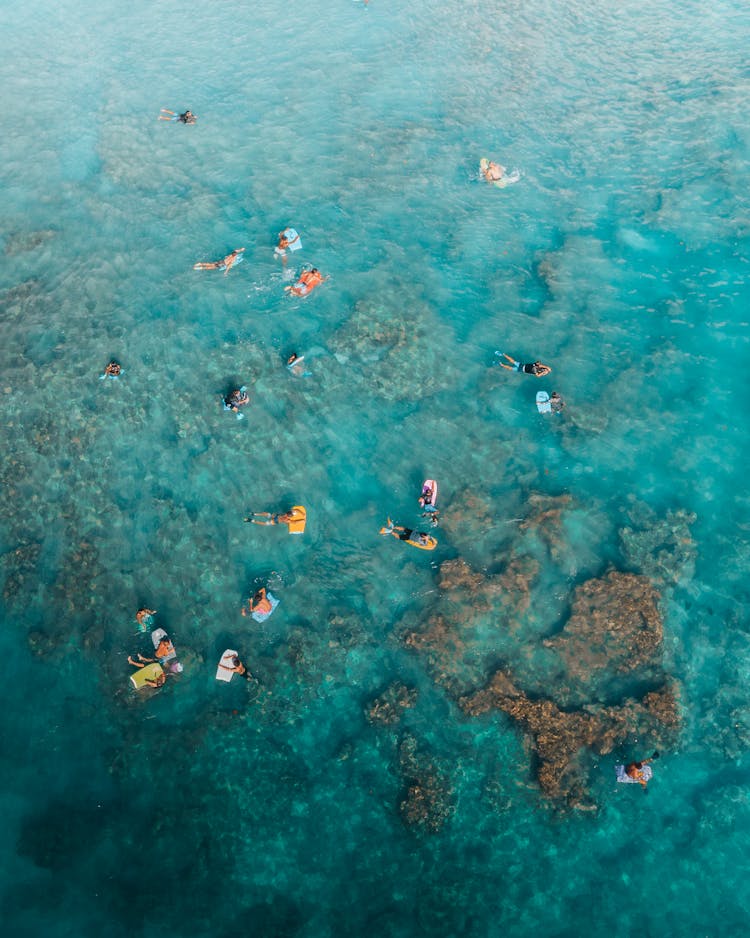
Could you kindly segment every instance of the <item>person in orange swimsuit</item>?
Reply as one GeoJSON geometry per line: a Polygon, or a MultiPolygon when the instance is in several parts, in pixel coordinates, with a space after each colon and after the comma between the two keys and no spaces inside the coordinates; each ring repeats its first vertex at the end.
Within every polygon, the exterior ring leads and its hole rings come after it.
{"type": "Polygon", "coordinates": [[[320,273],[316,267],[309,270],[302,271],[296,283],[283,288],[292,295],[301,297],[307,295],[326,280],[320,273]]]}

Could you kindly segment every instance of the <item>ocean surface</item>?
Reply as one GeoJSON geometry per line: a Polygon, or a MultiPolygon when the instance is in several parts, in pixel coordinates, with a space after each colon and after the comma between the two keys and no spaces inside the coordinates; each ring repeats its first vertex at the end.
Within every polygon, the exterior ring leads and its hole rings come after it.
{"type": "Polygon", "coordinates": [[[345,0],[235,3],[4,1],[0,3],[0,79],[3,90],[0,237],[0,641],[2,662],[0,920],[6,936],[378,936],[746,936],[750,906],[750,628],[747,388],[750,257],[749,5],[743,0],[520,2],[345,0]],[[134,691],[127,657],[150,647],[134,621],[139,607],[154,608],[184,667],[159,690],[134,691]],[[250,511],[282,511],[295,504],[308,509],[304,535],[242,522],[250,511]],[[614,766],[660,752],[649,787],[616,784],[614,766]],[[243,600],[265,584],[281,602],[264,624],[239,615],[243,600]],[[432,553],[378,532],[388,519],[438,538],[432,553]],[[253,680],[216,681],[216,664],[225,648],[237,649],[253,680]],[[498,189],[478,177],[482,156],[521,172],[519,183],[498,189]],[[439,526],[421,518],[417,500],[424,478],[439,480],[439,526]],[[553,367],[543,380],[498,368],[495,351],[553,367]],[[284,292],[307,263],[329,278],[306,299],[284,292]],[[272,255],[278,232],[291,223],[304,244],[285,267],[272,255]],[[251,398],[241,421],[221,409],[220,396],[244,384],[251,398]],[[192,269],[243,246],[246,260],[227,273],[192,269]],[[559,391],[567,405],[561,414],[537,413],[536,391],[559,391]],[[156,120],[162,108],[196,113],[195,126],[156,120]],[[305,377],[284,368],[292,351],[305,356],[305,377]],[[124,369],[119,380],[99,379],[112,358],[124,369]]]}

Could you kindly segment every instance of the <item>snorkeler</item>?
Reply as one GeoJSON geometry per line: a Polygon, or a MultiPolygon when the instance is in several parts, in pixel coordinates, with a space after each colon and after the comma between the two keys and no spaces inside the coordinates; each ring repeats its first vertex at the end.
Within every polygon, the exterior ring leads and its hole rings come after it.
{"type": "Polygon", "coordinates": [[[115,379],[120,377],[122,373],[121,365],[116,360],[112,360],[106,366],[103,374],[100,375],[100,379],[110,378],[115,379]]]}
{"type": "Polygon", "coordinates": [[[486,180],[491,183],[498,181],[504,176],[506,171],[504,167],[498,163],[492,161],[488,161],[481,169],[482,174],[486,180]]]}
{"type": "Polygon", "coordinates": [[[241,388],[232,390],[229,394],[222,398],[223,404],[225,410],[230,410],[235,413],[239,413],[239,408],[248,404],[250,400],[246,387],[242,386],[241,388]]]}
{"type": "Polygon", "coordinates": [[[306,509],[302,506],[295,506],[286,512],[278,514],[266,512],[252,512],[250,517],[242,519],[246,522],[266,526],[270,526],[278,524],[286,524],[290,534],[300,534],[304,532],[306,523],[306,509]],[[265,518],[269,520],[255,520],[259,518],[265,518]]]}
{"type": "Polygon", "coordinates": [[[320,273],[317,268],[313,267],[302,271],[296,283],[292,285],[284,287],[284,290],[290,292],[290,295],[301,297],[306,296],[313,290],[328,279],[323,277],[320,273]]]}
{"type": "Polygon", "coordinates": [[[552,413],[560,413],[566,405],[564,400],[560,394],[555,391],[550,396],[549,401],[552,413]]]}
{"type": "Polygon", "coordinates": [[[277,245],[274,250],[274,255],[281,258],[283,266],[287,264],[287,250],[291,252],[301,249],[302,245],[298,232],[293,227],[288,227],[279,233],[277,245]]]}
{"type": "Polygon", "coordinates": [[[250,681],[252,676],[241,661],[236,651],[228,649],[223,654],[217,667],[216,679],[230,682],[236,673],[250,681]]]}
{"type": "Polygon", "coordinates": [[[433,550],[437,545],[436,539],[430,535],[424,532],[416,532],[412,529],[394,524],[388,517],[386,526],[382,527],[379,532],[382,535],[391,535],[416,547],[427,550],[433,550]]]}
{"type": "Polygon", "coordinates": [[[180,114],[169,109],[165,108],[161,108],[161,112],[158,119],[173,122],[181,122],[184,124],[195,124],[197,119],[197,118],[189,109],[180,114]]]}
{"type": "Polygon", "coordinates": [[[286,368],[296,377],[307,377],[312,375],[311,372],[305,370],[304,360],[304,356],[299,356],[293,352],[288,358],[286,362],[286,368]]]}
{"type": "Polygon", "coordinates": [[[498,351],[494,354],[500,358],[504,358],[511,364],[506,364],[500,360],[498,363],[502,368],[513,371],[532,375],[540,378],[547,375],[552,371],[551,367],[544,364],[539,361],[527,364],[522,364],[506,354],[498,351]]]}
{"type": "Polygon", "coordinates": [[[141,632],[147,631],[153,622],[153,617],[157,611],[143,607],[137,611],[135,618],[141,632]]]}
{"type": "Polygon", "coordinates": [[[266,589],[261,587],[252,597],[248,598],[246,606],[242,606],[241,613],[244,616],[255,613],[264,618],[271,614],[274,608],[271,602],[268,598],[266,589]]]}
{"type": "Polygon", "coordinates": [[[644,768],[650,764],[651,762],[659,757],[659,752],[655,751],[649,759],[633,762],[625,766],[624,773],[629,779],[640,784],[645,788],[649,780],[652,776],[652,770],[644,771],[644,768]]]}
{"type": "Polygon", "coordinates": [[[193,270],[209,270],[216,269],[223,270],[226,275],[233,266],[240,262],[243,258],[244,247],[234,250],[221,260],[213,262],[200,262],[193,265],[193,270]]]}

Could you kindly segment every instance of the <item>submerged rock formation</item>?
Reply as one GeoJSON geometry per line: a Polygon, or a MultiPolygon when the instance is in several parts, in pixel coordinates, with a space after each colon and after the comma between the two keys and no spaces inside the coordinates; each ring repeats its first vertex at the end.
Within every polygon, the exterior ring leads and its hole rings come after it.
{"type": "Polygon", "coordinates": [[[574,693],[589,699],[606,697],[609,688],[616,691],[619,685],[616,676],[640,672],[642,678],[659,665],[663,638],[662,620],[658,608],[659,594],[646,577],[612,570],[602,577],[589,580],[578,586],[574,593],[570,616],[559,635],[545,641],[543,645],[559,654],[564,673],[564,684],[574,693]]]}
{"type": "Polygon", "coordinates": [[[543,792],[551,798],[567,800],[571,804],[580,803],[586,789],[578,758],[585,747],[601,755],[609,753],[632,734],[647,735],[654,744],[663,745],[672,742],[679,725],[677,702],[671,687],[647,694],[640,700],[626,699],[617,707],[587,706],[571,712],[562,710],[550,699],[532,700],[514,684],[512,677],[506,671],[498,670],[485,687],[458,700],[459,706],[467,715],[477,716],[492,710],[499,710],[514,718],[531,738],[538,761],[537,776],[543,792]]]}
{"type": "Polygon", "coordinates": [[[681,510],[667,511],[664,517],[660,518],[646,504],[633,500],[628,512],[632,525],[623,527],[619,532],[622,550],[628,565],[638,569],[659,585],[674,585],[680,581],[693,579],[697,549],[689,527],[697,521],[694,513],[681,510]]]}
{"type": "Polygon", "coordinates": [[[366,705],[365,712],[370,723],[380,725],[392,725],[400,722],[404,710],[414,707],[416,703],[418,695],[416,688],[410,688],[401,682],[396,680],[384,692],[366,705]]]}
{"type": "Polygon", "coordinates": [[[439,830],[455,810],[451,800],[451,792],[447,780],[442,777],[434,763],[418,746],[417,741],[413,736],[406,734],[401,741],[399,748],[399,769],[407,789],[406,794],[399,806],[401,816],[407,826],[419,828],[432,832],[439,830]]]}

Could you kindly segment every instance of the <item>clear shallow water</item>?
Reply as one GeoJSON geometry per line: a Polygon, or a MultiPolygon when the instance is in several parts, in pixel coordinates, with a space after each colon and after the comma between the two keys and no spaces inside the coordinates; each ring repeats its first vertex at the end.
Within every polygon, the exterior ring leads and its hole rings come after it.
{"type": "Polygon", "coordinates": [[[0,14],[0,71],[5,89],[0,243],[3,629],[3,918],[10,934],[139,934],[158,926],[180,934],[330,935],[655,933],[744,935],[748,893],[741,863],[749,847],[746,585],[748,505],[741,479],[749,442],[741,420],[747,333],[747,12],[743,4],[551,5],[409,4],[324,2],[311,11],[268,2],[206,9],[31,4],[21,20],[7,5],[0,14]],[[670,587],[663,589],[664,670],[677,684],[683,724],[646,795],[613,785],[613,763],[654,747],[636,732],[609,755],[582,757],[589,811],[561,810],[540,794],[528,737],[502,712],[471,719],[460,711],[429,656],[404,645],[403,634],[445,613],[465,644],[443,661],[467,693],[504,663],[530,695],[561,693],[542,641],[564,628],[577,585],[613,567],[659,577],[669,528],[670,587]],[[154,698],[136,701],[126,688],[135,609],[154,606],[187,665],[183,677],[154,698]],[[406,828],[398,811],[412,778],[398,754],[410,736],[446,787],[446,821],[437,833],[406,828]],[[440,590],[440,565],[457,557],[493,577],[515,559],[538,563],[526,608],[511,589],[490,601],[440,590]],[[438,477],[444,514],[436,553],[423,554],[376,535],[387,514],[411,526],[420,482],[438,477]],[[288,300],[271,252],[276,232],[291,221],[303,235],[303,257],[332,278],[309,300],[288,300]],[[247,510],[307,504],[310,521],[303,539],[241,524],[247,510]],[[397,679],[418,691],[417,703],[393,726],[370,725],[367,704],[397,679]],[[237,611],[255,580],[271,576],[282,604],[272,620],[252,627],[237,611]],[[259,685],[217,687],[214,663],[225,646],[240,648],[259,685]],[[544,385],[489,367],[496,348],[555,366],[544,385]],[[476,162],[485,154],[523,171],[523,182],[502,192],[476,182],[476,162]],[[252,403],[243,422],[219,411],[217,396],[236,382],[249,384],[252,403]],[[559,421],[543,420],[533,406],[538,387],[560,390],[569,405],[559,421]],[[245,244],[247,261],[226,277],[190,268],[245,244]],[[308,353],[312,377],[295,381],[281,366],[291,349],[308,353]],[[159,106],[194,110],[195,128],[156,122],[159,106]],[[540,497],[565,495],[557,520],[533,523],[540,497]],[[124,379],[101,383],[97,376],[111,356],[123,362],[124,379]],[[638,549],[624,550],[623,528],[646,531],[638,549]],[[670,511],[696,515],[687,529],[670,511]]]}

